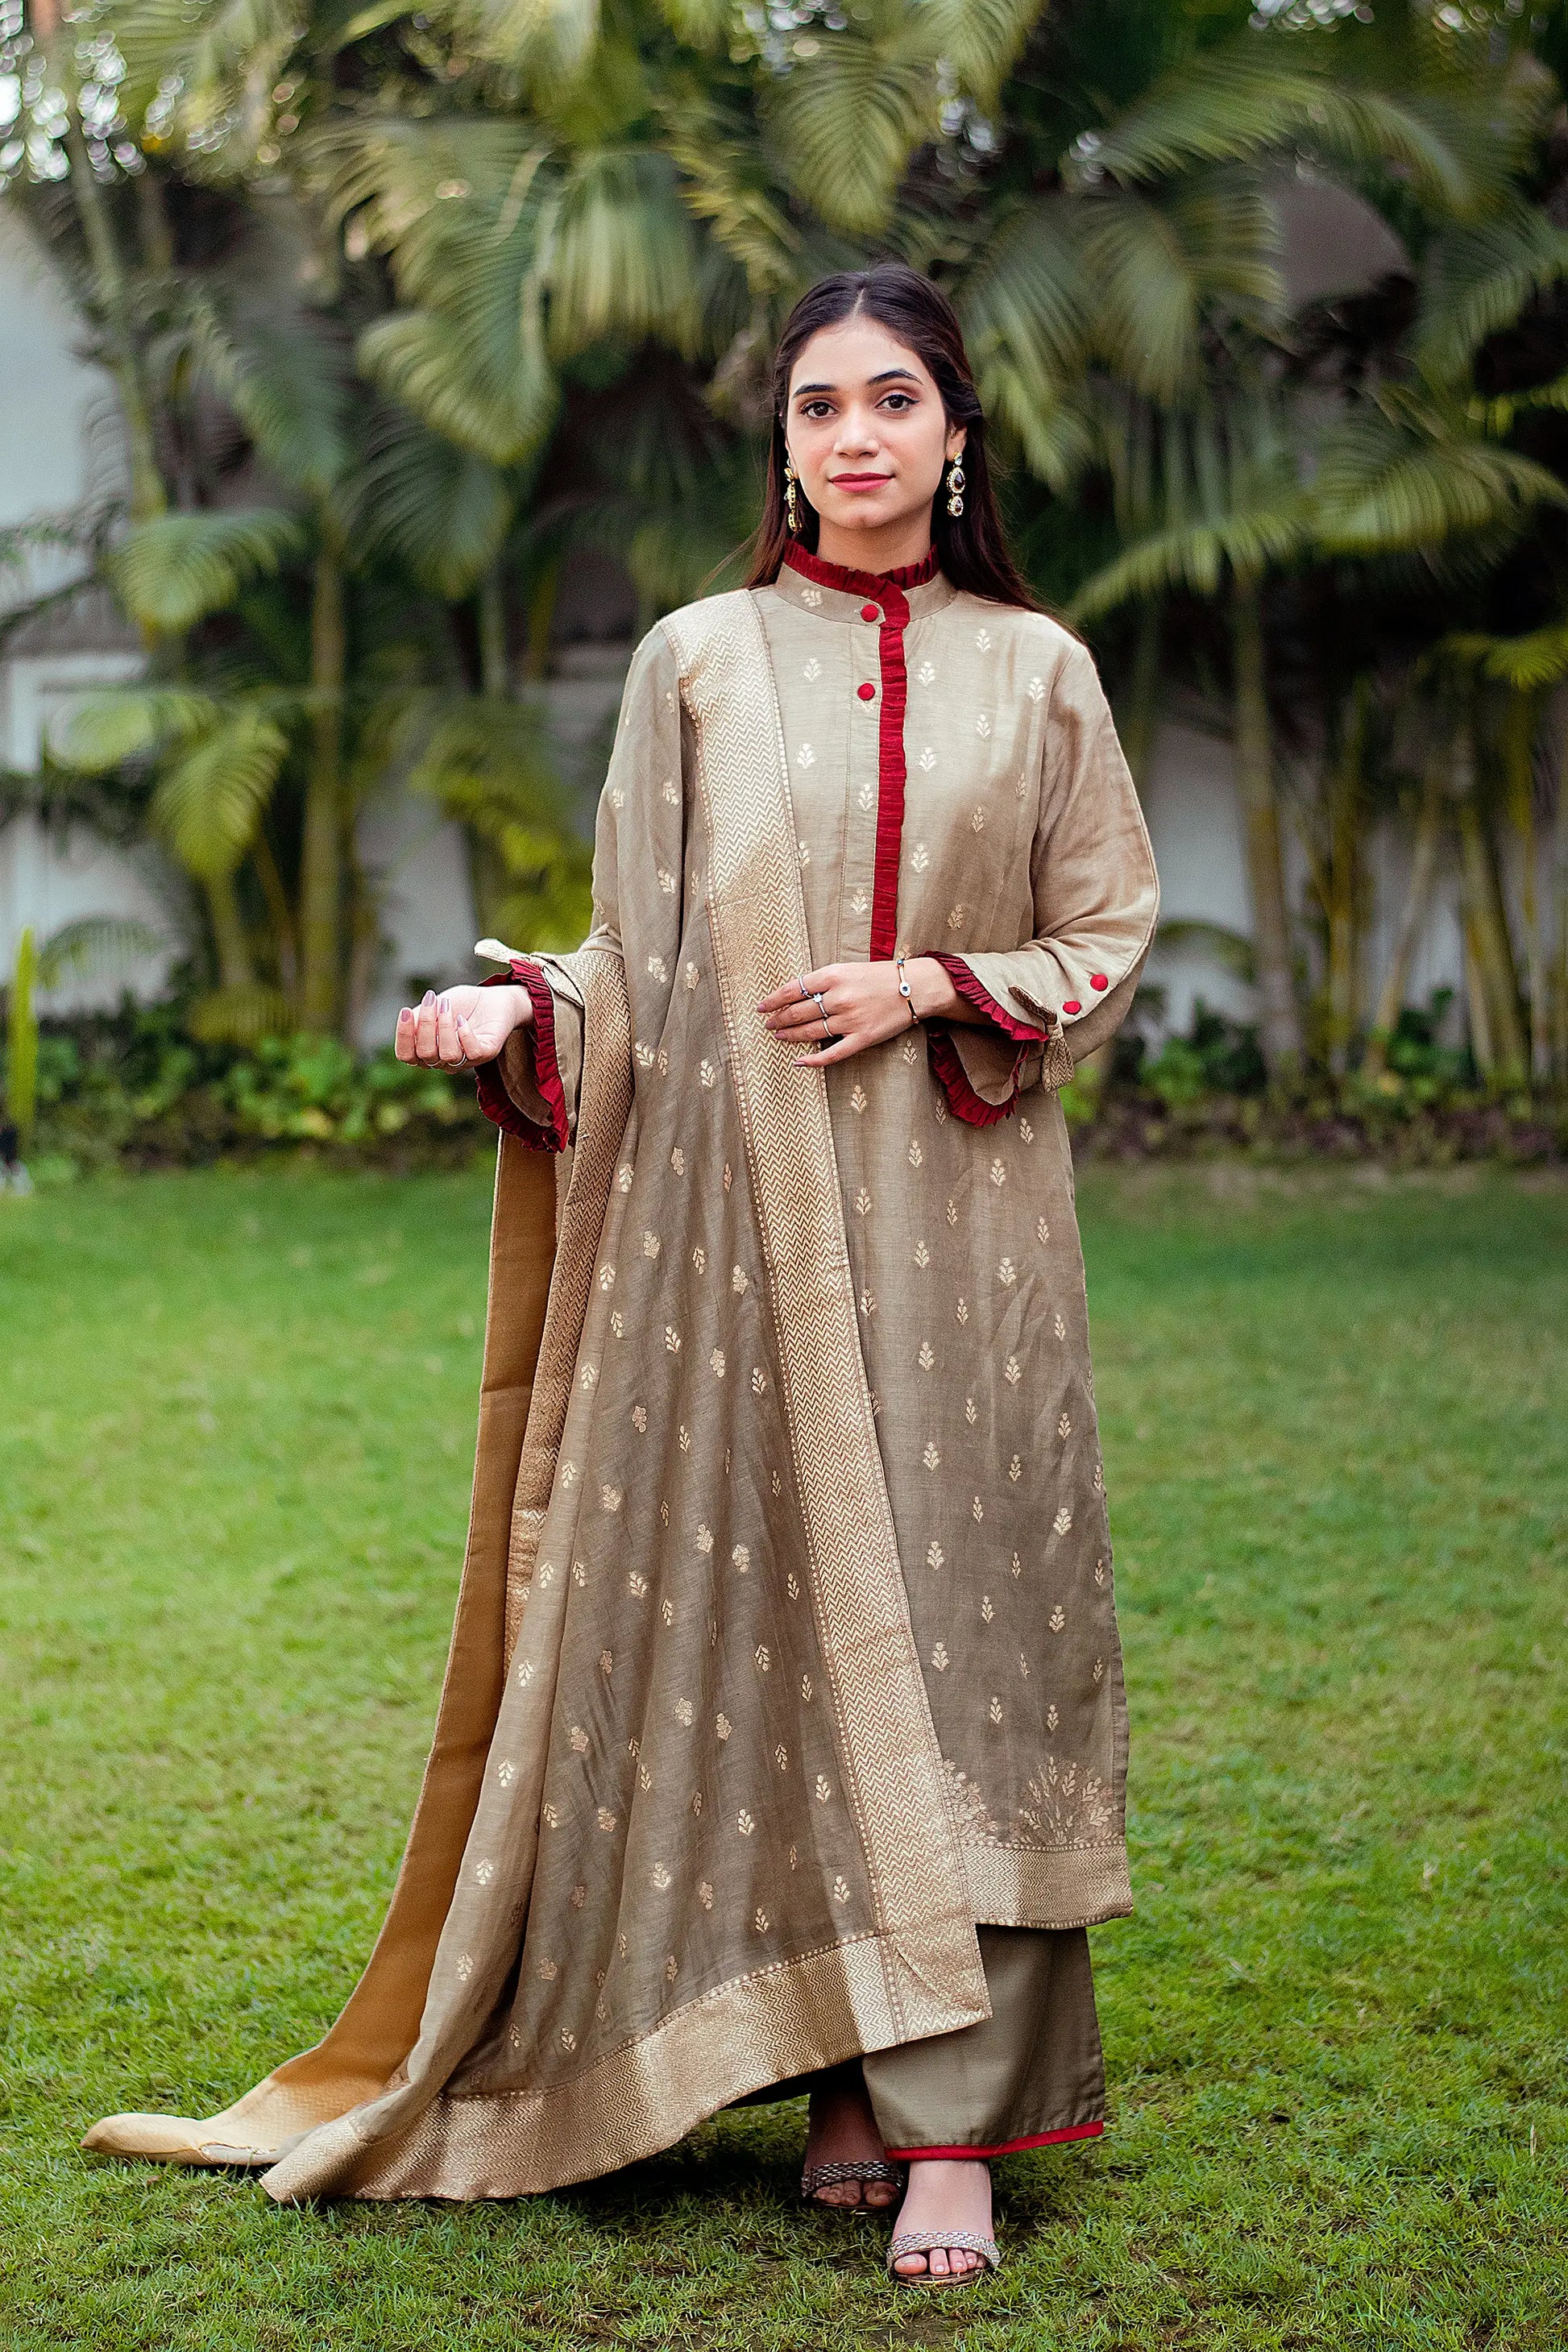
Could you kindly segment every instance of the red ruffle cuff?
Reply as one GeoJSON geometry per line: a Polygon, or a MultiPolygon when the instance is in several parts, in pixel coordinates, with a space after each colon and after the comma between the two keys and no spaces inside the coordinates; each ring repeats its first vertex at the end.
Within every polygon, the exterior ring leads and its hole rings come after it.
{"type": "Polygon", "coordinates": [[[1048,1043],[1045,1032],[1016,1018],[984,987],[962,956],[947,951],[925,951],[943,967],[959,995],[984,1015],[987,1024],[1017,1045],[1008,1095],[999,1102],[990,1102],[977,1092],[969,1078],[949,1028],[940,1024],[928,1024],[928,1060],[933,1077],[941,1085],[952,1114],[967,1123],[982,1127],[996,1124],[1013,1115],[1019,1100],[1023,1067],[1029,1047],[1048,1043]]]}
{"type": "Polygon", "coordinates": [[[514,956],[507,973],[491,975],[482,986],[521,984],[529,994],[532,1013],[530,1033],[534,1082],[551,1117],[548,1128],[522,1112],[508,1092],[500,1070],[500,1057],[477,1067],[475,1076],[479,1108],[494,1124],[531,1149],[563,1152],[570,1141],[568,1113],[556,1053],[553,995],[536,961],[514,956]]]}

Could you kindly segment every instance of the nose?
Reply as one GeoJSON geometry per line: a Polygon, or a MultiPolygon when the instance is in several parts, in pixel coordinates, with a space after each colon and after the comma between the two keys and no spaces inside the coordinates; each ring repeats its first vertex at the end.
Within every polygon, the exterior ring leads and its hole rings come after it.
{"type": "Polygon", "coordinates": [[[870,411],[852,406],[844,412],[836,440],[836,449],[844,456],[863,456],[873,452],[879,444],[873,415],[870,411]]]}

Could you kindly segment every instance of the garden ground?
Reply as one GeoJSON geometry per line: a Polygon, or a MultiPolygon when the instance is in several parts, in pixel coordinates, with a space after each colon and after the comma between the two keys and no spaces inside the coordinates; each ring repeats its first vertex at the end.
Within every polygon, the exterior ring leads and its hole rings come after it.
{"type": "Polygon", "coordinates": [[[1246,1171],[1092,1170],[1080,1188],[1134,1731],[1131,1832],[1138,1915],[1094,1937],[1113,2101],[1106,2138],[999,2166],[1004,2272],[958,2300],[895,2294],[878,2272],[879,2226],[810,2217],[795,2203],[801,2111],[742,2110],[620,2177],[523,2205],[274,2208],[249,2179],[94,2161],[76,2142],[106,2108],[217,2106],[331,2019],[367,1950],[390,1885],[428,1735],[461,1542],[481,1318],[488,1187],[482,1173],[395,1179],[282,1171],[105,1180],[0,1205],[0,2345],[151,2352],[415,2352],[642,2346],[720,2352],[846,2352],[902,2345],[1100,2352],[1106,2347],[1555,2352],[1568,2335],[1568,1190],[1557,1177],[1246,1171]]]}

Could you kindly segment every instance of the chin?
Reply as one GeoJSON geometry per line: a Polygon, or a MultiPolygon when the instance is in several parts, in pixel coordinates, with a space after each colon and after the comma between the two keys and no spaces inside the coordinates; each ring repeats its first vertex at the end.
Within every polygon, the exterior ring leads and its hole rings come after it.
{"type": "Polygon", "coordinates": [[[897,526],[910,520],[915,509],[889,508],[879,502],[852,500],[847,500],[842,509],[831,513],[819,509],[819,515],[837,529],[851,532],[860,530],[885,529],[897,526]]]}

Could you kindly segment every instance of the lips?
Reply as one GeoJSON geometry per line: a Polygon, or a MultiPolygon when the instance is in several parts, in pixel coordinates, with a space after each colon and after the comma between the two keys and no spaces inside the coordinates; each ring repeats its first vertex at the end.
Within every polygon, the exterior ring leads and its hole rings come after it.
{"type": "Polygon", "coordinates": [[[892,476],[881,474],[845,474],[829,478],[830,487],[847,489],[873,489],[886,485],[892,479],[892,476]]]}

